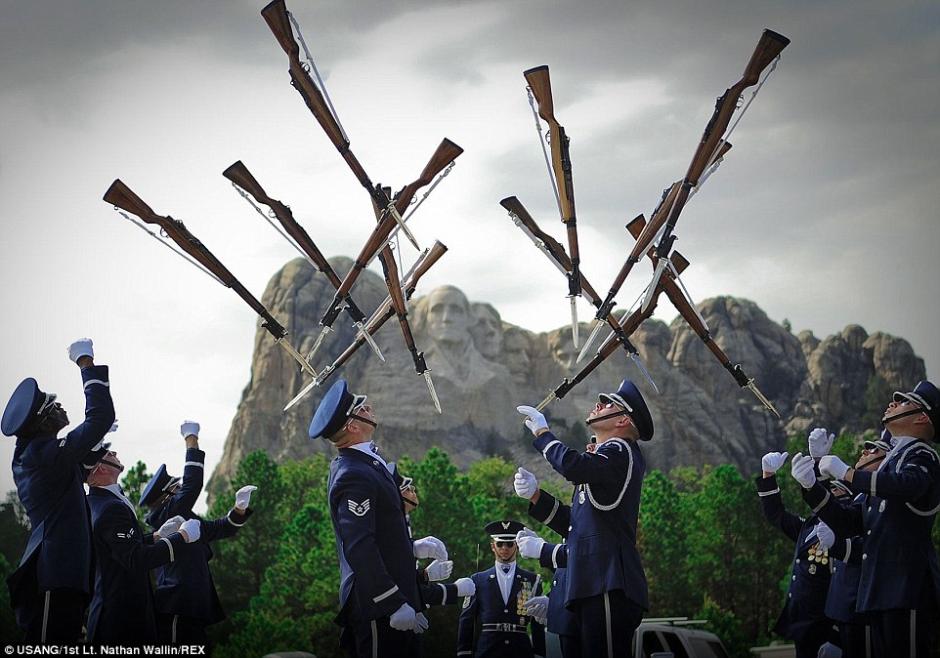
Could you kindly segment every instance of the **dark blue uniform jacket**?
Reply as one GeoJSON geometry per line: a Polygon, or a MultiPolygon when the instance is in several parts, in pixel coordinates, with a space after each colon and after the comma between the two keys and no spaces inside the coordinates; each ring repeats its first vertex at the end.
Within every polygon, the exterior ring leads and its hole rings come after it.
{"type": "Polygon", "coordinates": [[[636,545],[636,533],[642,483],[645,472],[645,459],[635,442],[614,438],[600,444],[595,453],[581,452],[567,447],[549,431],[534,439],[533,443],[555,470],[576,486],[571,507],[559,505],[570,518],[567,540],[568,561],[565,603],[569,608],[576,600],[599,595],[609,591],[622,590],[627,598],[644,609],[648,608],[647,582],[636,545]]]}

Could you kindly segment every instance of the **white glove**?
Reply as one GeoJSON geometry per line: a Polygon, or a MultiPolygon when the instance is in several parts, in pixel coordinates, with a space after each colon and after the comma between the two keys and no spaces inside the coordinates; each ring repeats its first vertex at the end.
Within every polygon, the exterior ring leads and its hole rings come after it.
{"type": "Polygon", "coordinates": [[[116,420],[111,424],[113,425],[109,428],[108,433],[116,432],[119,426],[119,422],[120,421],[116,420]]]}
{"type": "Polygon", "coordinates": [[[849,466],[838,457],[834,455],[826,455],[821,458],[819,462],[819,467],[820,473],[828,475],[835,479],[844,479],[849,466]]]}
{"type": "Polygon", "coordinates": [[[771,452],[766,454],[762,458],[762,471],[768,473],[776,473],[779,469],[786,461],[788,457],[788,452],[771,452]]]}
{"type": "Polygon", "coordinates": [[[548,605],[548,595],[539,595],[528,599],[524,611],[527,615],[535,617],[541,623],[547,617],[548,605]]]}
{"type": "Polygon", "coordinates": [[[447,560],[448,556],[445,544],[440,540],[432,536],[427,537],[414,541],[414,556],[419,559],[423,559],[430,558],[440,560],[447,560]]]}
{"type": "Polygon", "coordinates": [[[416,614],[414,609],[407,603],[403,603],[400,608],[391,615],[389,622],[390,627],[399,631],[414,631],[416,624],[416,614]]]}
{"type": "Polygon", "coordinates": [[[168,537],[174,533],[178,532],[181,526],[185,521],[184,517],[178,515],[170,518],[161,525],[156,534],[161,538],[168,537]]]}
{"type": "Polygon", "coordinates": [[[435,560],[426,567],[425,572],[427,575],[429,581],[434,582],[445,580],[450,577],[453,569],[453,561],[447,560],[435,560]]]}
{"type": "Polygon", "coordinates": [[[72,361],[77,363],[80,357],[87,356],[94,358],[93,345],[93,341],[88,338],[82,338],[72,343],[68,349],[69,359],[72,361]]]}
{"type": "Polygon", "coordinates": [[[456,580],[454,583],[457,589],[457,593],[458,597],[466,597],[475,595],[475,582],[470,578],[463,577],[456,580]]]}
{"type": "Polygon", "coordinates": [[[816,536],[817,537],[819,546],[824,550],[829,550],[834,545],[836,537],[831,528],[825,522],[819,522],[815,528],[816,536]]]}
{"type": "Polygon", "coordinates": [[[826,642],[820,646],[817,654],[817,658],[843,658],[844,654],[842,649],[829,642],[826,642]]]}
{"type": "Polygon", "coordinates": [[[548,425],[544,415],[532,406],[522,405],[517,407],[517,411],[521,414],[527,416],[525,423],[526,427],[535,435],[542,429],[548,429],[548,425]]]}
{"type": "Polygon", "coordinates": [[[200,424],[197,422],[189,420],[184,420],[180,427],[180,432],[183,438],[193,435],[198,437],[200,430],[200,424]]]}
{"type": "Polygon", "coordinates": [[[513,485],[516,495],[525,499],[530,499],[538,490],[538,480],[532,473],[521,467],[519,467],[514,477],[513,485]]]}
{"type": "Polygon", "coordinates": [[[419,634],[424,633],[429,627],[429,622],[423,613],[417,613],[415,619],[415,624],[414,633],[419,634]]]}
{"type": "Polygon", "coordinates": [[[243,513],[249,506],[251,494],[259,488],[253,485],[246,485],[238,490],[235,495],[235,503],[234,507],[243,513]]]}
{"type": "Polygon", "coordinates": [[[804,489],[811,489],[816,482],[816,478],[814,470],[814,461],[811,455],[804,455],[798,452],[791,461],[791,474],[794,479],[797,480],[804,489]]]}
{"type": "Polygon", "coordinates": [[[191,543],[199,540],[201,532],[201,522],[197,519],[188,519],[182,523],[179,529],[180,534],[183,536],[186,543],[191,543]]]}
{"type": "Polygon", "coordinates": [[[518,532],[515,540],[518,546],[519,552],[523,557],[530,558],[539,558],[545,540],[540,537],[530,529],[526,528],[518,532]]]}
{"type": "Polygon", "coordinates": [[[833,442],[835,438],[835,434],[828,433],[825,428],[815,428],[809,433],[808,442],[809,453],[815,460],[819,460],[830,452],[833,442]]]}

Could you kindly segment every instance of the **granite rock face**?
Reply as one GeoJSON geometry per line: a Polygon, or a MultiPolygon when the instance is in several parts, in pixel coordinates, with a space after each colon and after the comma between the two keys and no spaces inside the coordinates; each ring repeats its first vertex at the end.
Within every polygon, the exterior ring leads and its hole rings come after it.
{"type": "MultiPolygon", "coordinates": [[[[681,465],[734,463],[749,473],[756,470],[761,454],[782,447],[787,436],[822,424],[835,431],[873,430],[892,390],[910,387],[925,376],[925,366],[905,340],[880,333],[869,335],[856,324],[822,340],[805,331],[796,336],[772,320],[752,301],[721,297],[704,301],[697,307],[718,347],[747,372],[781,412],[782,421],[767,412],[746,388],[740,388],[700,339],[680,317],[669,326],[657,320],[646,321],[631,337],[660,392],[657,396],[625,352],[616,352],[568,395],[549,404],[548,413],[554,431],[574,445],[589,439],[583,418],[601,391],[613,390],[624,376],[637,382],[649,404],[656,428],[654,440],[643,445],[650,467],[666,469],[681,465]]],[[[259,325],[255,342],[251,373],[226,441],[224,454],[209,483],[210,495],[232,476],[239,460],[250,451],[264,449],[277,461],[333,451],[325,440],[309,440],[306,429],[322,393],[338,376],[348,380],[353,391],[368,394],[381,422],[375,437],[387,455],[421,457],[432,445],[445,449],[460,467],[486,456],[499,455],[547,474],[547,466],[533,452],[515,405],[537,403],[564,379],[579,371],[568,327],[538,334],[502,321],[492,304],[471,301],[457,288],[444,285],[410,301],[409,314],[417,346],[424,351],[444,413],[436,414],[423,379],[416,374],[394,318],[375,335],[388,362],[383,364],[364,346],[321,388],[315,390],[286,414],[280,410],[309,379],[259,325]]],[[[326,279],[300,258],[286,264],[269,282],[262,301],[289,330],[291,342],[303,355],[308,353],[319,332],[318,319],[334,294],[326,279]]],[[[339,318],[313,361],[318,369],[328,364],[353,341],[356,332],[345,314],[339,318]]],[[[387,294],[382,279],[366,270],[355,287],[353,298],[368,316],[387,294]]],[[[351,259],[339,257],[330,260],[341,277],[352,265],[351,259]]]]}

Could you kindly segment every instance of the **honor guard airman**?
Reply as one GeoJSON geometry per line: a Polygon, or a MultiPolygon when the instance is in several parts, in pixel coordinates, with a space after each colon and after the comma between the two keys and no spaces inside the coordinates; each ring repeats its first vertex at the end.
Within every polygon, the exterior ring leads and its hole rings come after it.
{"type": "MultiPolygon", "coordinates": [[[[863,550],[863,537],[857,536],[849,538],[836,537],[836,544],[842,543],[844,547],[840,558],[834,560],[825,610],[825,616],[836,622],[839,628],[839,639],[838,644],[846,658],[871,658],[871,641],[870,630],[863,614],[856,612],[856,605],[863,550]]],[[[875,471],[892,448],[890,431],[884,430],[879,439],[865,442],[862,452],[854,467],[858,470],[875,471]]],[[[830,494],[844,507],[864,506],[868,497],[864,494],[854,494],[846,484],[838,479],[829,483],[830,494]]]]}
{"type": "Polygon", "coordinates": [[[32,644],[74,644],[81,638],[84,613],[91,589],[92,537],[83,485],[85,472],[81,463],[99,446],[115,419],[109,386],[108,367],[94,364],[92,340],[83,338],[69,346],[69,358],[80,367],[86,404],[84,421],[61,439],[57,433],[69,424],[68,414],[56,400],[56,394],[43,392],[32,377],[18,384],[2,414],[3,435],[17,437],[11,466],[18,496],[30,521],[31,531],[26,548],[17,568],[8,580],[11,605],[15,612],[18,625],[25,631],[25,642],[32,644]]]}
{"type": "Polygon", "coordinates": [[[447,560],[446,546],[436,538],[428,537],[413,542],[409,536],[399,489],[372,439],[378,418],[365,396],[351,394],[345,380],[338,380],[326,393],[317,408],[308,430],[310,438],[324,437],[338,449],[338,455],[331,461],[328,494],[340,565],[340,612],[336,620],[343,628],[341,643],[351,656],[416,656],[418,649],[415,634],[427,629],[415,572],[415,558],[447,560]]]}
{"type": "MultiPolygon", "coordinates": [[[[567,545],[533,541],[525,537],[517,536],[517,543],[523,557],[537,557],[541,566],[552,569],[553,577],[544,612],[546,629],[558,636],[561,653],[564,658],[580,658],[580,641],[577,635],[577,621],[574,615],[565,605],[565,598],[567,574],[567,545]]],[[[534,474],[519,466],[514,477],[514,489],[517,495],[530,501],[528,512],[529,516],[541,522],[560,535],[564,539],[568,537],[569,514],[557,514],[562,506],[552,495],[539,488],[537,479],[534,474]]],[[[540,604],[543,597],[535,597],[530,603],[530,607],[540,604]]],[[[532,613],[538,618],[540,611],[532,613]]]]}
{"type": "Polygon", "coordinates": [[[832,571],[834,536],[831,530],[815,516],[804,518],[785,510],[775,474],[788,458],[787,453],[771,452],[762,457],[762,476],[755,479],[764,516],[769,523],[779,529],[794,545],[790,581],[783,609],[773,629],[775,633],[794,642],[796,658],[816,658],[820,648],[832,635],[833,622],[824,615],[832,571]]]}
{"type": "Polygon", "coordinates": [[[505,520],[488,523],[483,530],[491,536],[491,549],[495,557],[495,565],[486,571],[476,573],[470,576],[475,585],[475,594],[464,601],[458,624],[457,657],[480,658],[528,658],[545,656],[544,629],[528,611],[528,600],[541,594],[542,589],[537,575],[516,565],[517,549],[515,535],[525,527],[516,521],[505,520]],[[529,626],[533,634],[530,639],[529,626]]]}
{"type": "Polygon", "coordinates": [[[648,605],[647,582],[636,546],[637,524],[645,461],[637,442],[651,439],[654,431],[651,415],[641,393],[631,381],[624,379],[617,391],[601,394],[586,420],[596,436],[596,450],[582,453],[565,445],[549,429],[545,417],[533,407],[521,406],[518,411],[527,416],[525,424],[535,436],[533,444],[554,469],[576,487],[571,507],[560,504],[556,513],[570,519],[566,546],[568,555],[565,603],[577,619],[582,656],[613,658],[630,654],[633,636],[648,605]]]}
{"type": "MultiPolygon", "coordinates": [[[[206,627],[226,619],[208,565],[213,556],[209,542],[234,536],[250,514],[249,504],[251,493],[258,488],[248,485],[237,492],[234,506],[223,519],[202,522],[201,541],[178,551],[175,561],[159,566],[156,571],[155,605],[158,635],[161,644],[187,645],[207,645],[206,627]]],[[[199,423],[187,420],[183,422],[180,429],[186,445],[183,477],[170,477],[164,464],[160,466],[144,488],[140,498],[140,508],[149,509],[145,521],[155,530],[173,517],[203,520],[192,510],[203,488],[205,454],[198,446],[199,423]]]]}
{"type": "MultiPolygon", "coordinates": [[[[475,587],[471,578],[463,577],[451,583],[442,582],[450,578],[454,561],[434,559],[427,567],[422,567],[416,560],[416,568],[419,590],[424,610],[432,606],[453,605],[462,601],[465,597],[474,595],[475,587]]],[[[413,538],[410,515],[420,504],[417,488],[412,477],[401,474],[395,462],[390,462],[388,466],[399,489],[408,528],[409,537],[413,538]]]]}
{"type": "Polygon", "coordinates": [[[118,477],[125,468],[114,451],[105,449],[87,475],[89,490],[87,497],[91,515],[95,554],[94,594],[89,611],[87,628],[89,644],[135,646],[157,644],[157,635],[154,602],[149,570],[174,561],[190,542],[199,541],[201,526],[197,519],[185,520],[178,516],[168,521],[154,534],[144,534],[138,521],[135,508],[118,484],[118,477]]]}
{"type": "Polygon", "coordinates": [[[940,592],[940,569],[931,537],[935,517],[940,508],[940,458],[931,443],[936,440],[936,428],[940,423],[940,391],[930,382],[922,381],[911,392],[896,392],[884,412],[882,423],[892,435],[893,447],[877,470],[870,472],[851,468],[837,457],[828,454],[820,460],[819,471],[826,476],[844,481],[856,494],[863,493],[869,497],[863,506],[844,508],[816,479],[811,456],[796,455],[792,464],[792,475],[802,485],[804,498],[814,511],[841,537],[861,536],[864,540],[856,609],[870,620],[874,656],[929,656],[932,652],[940,592]]]}

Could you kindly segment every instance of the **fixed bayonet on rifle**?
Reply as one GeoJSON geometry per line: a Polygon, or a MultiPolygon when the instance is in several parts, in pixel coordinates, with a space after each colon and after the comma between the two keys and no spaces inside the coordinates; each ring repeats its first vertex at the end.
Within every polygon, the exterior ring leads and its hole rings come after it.
{"type": "MultiPolygon", "coordinates": [[[[392,305],[397,316],[406,346],[412,357],[416,372],[424,377],[429,392],[438,414],[442,413],[439,399],[436,393],[430,373],[425,361],[424,354],[417,349],[407,316],[407,305],[403,291],[398,268],[394,255],[390,246],[386,244],[379,252],[379,256],[392,305]]],[[[381,210],[376,204],[374,208],[377,221],[381,221],[381,210]]]]}
{"type": "MultiPolygon", "coordinates": [[[[334,298],[320,320],[321,326],[332,326],[342,306],[347,300],[351,289],[356,280],[375,254],[388,244],[388,238],[396,223],[384,214],[355,260],[353,266],[347,274],[336,291],[334,298]]],[[[395,197],[395,205],[399,212],[404,210],[410,203],[419,189],[431,182],[437,174],[462,153],[463,149],[449,140],[444,138],[418,178],[404,187],[395,197]]]]}
{"type": "Polygon", "coordinates": [[[724,94],[717,99],[715,109],[707,125],[676,197],[670,209],[656,249],[660,262],[654,275],[653,288],[657,277],[662,276],[665,266],[665,260],[676,238],[673,233],[677,220],[692,192],[699,184],[699,179],[705,171],[715,160],[717,155],[722,149],[723,139],[742,92],[747,88],[759,83],[761,73],[777,59],[790,42],[788,38],[770,30],[764,30],[740,80],[727,89],[724,94]]]}
{"type": "MultiPolygon", "coordinates": [[[[332,267],[306,231],[294,218],[290,208],[285,204],[269,196],[247,168],[240,160],[228,167],[222,174],[241,190],[251,195],[257,202],[268,206],[287,234],[285,238],[301,253],[312,266],[324,274],[334,289],[339,289],[341,281],[332,267]]],[[[377,344],[365,330],[363,323],[365,315],[350,297],[344,309],[353,321],[354,325],[367,341],[374,352],[382,362],[386,361],[377,344]]],[[[331,327],[323,327],[315,342],[314,348],[310,351],[312,358],[327,333],[331,331],[331,327]]]]}
{"type": "MultiPolygon", "coordinates": [[[[572,378],[566,378],[539,403],[537,409],[542,410],[554,400],[563,398],[571,389],[582,381],[612,354],[614,353],[625,338],[631,335],[642,323],[652,315],[655,309],[655,301],[653,306],[645,311],[638,309],[629,314],[625,312],[619,321],[621,331],[611,333],[601,345],[592,359],[584,365],[580,371],[572,378]]],[[[688,261],[677,252],[671,255],[675,262],[676,270],[682,272],[689,265],[688,261]]]]}
{"type": "MultiPolygon", "coordinates": [[[[322,385],[335,371],[349,360],[352,356],[365,342],[361,336],[357,336],[353,343],[329,365],[324,368],[311,383],[307,385],[284,407],[285,412],[298,402],[316,386],[322,385]]],[[[410,299],[414,292],[419,279],[428,271],[447,250],[446,246],[437,241],[432,248],[424,253],[406,277],[403,285],[405,298],[410,299]]],[[[366,324],[366,330],[372,336],[392,317],[397,315],[390,295],[378,307],[366,324]]]]}
{"type": "Polygon", "coordinates": [[[554,115],[553,99],[548,65],[543,65],[524,71],[524,76],[528,84],[528,89],[538,104],[538,115],[549,125],[549,140],[551,152],[551,167],[554,177],[553,186],[556,191],[561,219],[566,226],[568,246],[571,266],[567,275],[569,288],[568,293],[571,311],[573,345],[577,348],[579,344],[579,326],[575,299],[581,295],[582,291],[580,280],[580,256],[577,231],[572,172],[569,150],[569,137],[554,115]]]}
{"type": "MultiPolygon", "coordinates": [[[[779,418],[780,414],[771,402],[757,387],[753,379],[748,377],[743,371],[740,364],[732,364],[727,356],[715,343],[704,319],[691,302],[687,294],[680,289],[681,281],[679,275],[686,268],[674,257],[679,256],[678,252],[674,252],[665,270],[668,275],[659,277],[659,290],[665,293],[681,316],[712,352],[724,368],[730,372],[739,386],[748,388],[766,408],[779,418]]],[[[641,215],[629,223],[626,228],[634,238],[638,238],[645,229],[645,219],[641,215]]],[[[647,252],[656,269],[659,269],[658,257],[654,248],[650,248],[647,252]]]]}
{"type": "Polygon", "coordinates": [[[282,348],[299,364],[302,370],[315,377],[318,373],[297,351],[287,339],[288,333],[284,327],[274,319],[269,312],[235,277],[208,248],[191,233],[182,222],[171,217],[158,215],[139,197],[118,178],[109,187],[103,198],[108,203],[135,215],[146,223],[159,226],[163,233],[201,265],[223,285],[234,290],[262,319],[262,325],[282,348]]]}
{"type": "MultiPolygon", "coordinates": [[[[568,275],[572,270],[572,261],[565,252],[564,247],[540,228],[519,200],[513,196],[502,199],[500,203],[508,212],[513,221],[556,266],[563,274],[568,275]]],[[[608,313],[604,319],[614,332],[620,336],[620,342],[630,357],[655,391],[659,392],[658,387],[643,363],[636,348],[625,333],[613,313],[608,313]]],[[[595,307],[601,303],[598,294],[581,272],[577,278],[584,296],[595,307]]]]}

